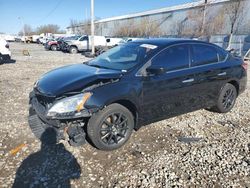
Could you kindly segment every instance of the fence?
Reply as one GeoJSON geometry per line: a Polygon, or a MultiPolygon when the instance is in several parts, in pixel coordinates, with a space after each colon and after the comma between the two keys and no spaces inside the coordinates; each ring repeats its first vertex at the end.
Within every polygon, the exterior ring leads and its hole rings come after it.
{"type": "MultiPolygon", "coordinates": [[[[209,42],[217,45],[225,49],[227,49],[229,45],[230,35],[218,35],[206,36],[198,38],[194,38],[191,36],[173,36],[167,35],[169,36],[163,36],[161,37],[168,38],[183,38],[192,39],[196,39],[209,42]]],[[[230,48],[239,51],[241,56],[243,56],[247,53],[250,48],[250,35],[233,35],[231,42],[230,48]]]]}

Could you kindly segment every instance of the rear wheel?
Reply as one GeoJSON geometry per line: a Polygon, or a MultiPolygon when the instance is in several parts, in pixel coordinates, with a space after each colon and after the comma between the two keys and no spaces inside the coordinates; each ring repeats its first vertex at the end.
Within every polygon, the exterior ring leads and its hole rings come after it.
{"type": "Polygon", "coordinates": [[[217,103],[217,105],[211,109],[213,110],[220,113],[226,113],[230,111],[234,106],[236,101],[237,95],[237,91],[234,85],[233,85],[229,83],[225,84],[220,93],[217,103]]]}
{"type": "Polygon", "coordinates": [[[56,45],[52,45],[51,48],[52,51],[56,51],[57,50],[57,46],[56,45]]]}
{"type": "Polygon", "coordinates": [[[78,50],[76,47],[72,46],[73,47],[70,47],[69,51],[71,54],[75,54],[79,51],[78,50]]]}
{"type": "Polygon", "coordinates": [[[119,104],[112,104],[107,107],[93,115],[90,119],[88,124],[87,129],[88,136],[96,148],[104,150],[113,150],[118,148],[125,144],[126,142],[129,138],[134,128],[134,118],[132,114],[128,109],[123,106],[119,104]]]}

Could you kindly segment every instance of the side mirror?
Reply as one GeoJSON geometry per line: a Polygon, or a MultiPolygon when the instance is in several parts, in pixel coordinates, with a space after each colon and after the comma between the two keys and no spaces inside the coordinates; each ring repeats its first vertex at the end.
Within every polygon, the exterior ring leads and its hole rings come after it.
{"type": "Polygon", "coordinates": [[[162,67],[150,67],[146,69],[147,72],[152,75],[160,75],[166,73],[166,69],[162,67]]]}

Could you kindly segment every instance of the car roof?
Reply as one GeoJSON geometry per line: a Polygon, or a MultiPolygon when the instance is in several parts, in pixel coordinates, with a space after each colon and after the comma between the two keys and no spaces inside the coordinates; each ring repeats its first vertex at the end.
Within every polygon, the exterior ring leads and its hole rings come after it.
{"type": "Polygon", "coordinates": [[[212,44],[207,42],[196,40],[189,39],[177,38],[154,38],[150,39],[141,39],[133,41],[131,41],[131,43],[135,43],[148,44],[155,45],[163,48],[168,46],[170,45],[184,43],[194,43],[209,44],[214,45],[212,44]]]}

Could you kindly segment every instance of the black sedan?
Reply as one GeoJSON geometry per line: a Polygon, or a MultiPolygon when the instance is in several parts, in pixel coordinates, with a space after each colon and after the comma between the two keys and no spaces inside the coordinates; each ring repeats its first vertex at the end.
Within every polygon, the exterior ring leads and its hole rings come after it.
{"type": "Polygon", "coordinates": [[[111,150],[121,147],[129,138],[132,132],[147,124],[204,108],[221,113],[229,112],[234,106],[237,96],[245,90],[247,79],[247,65],[239,58],[232,55],[218,46],[208,43],[199,41],[179,39],[149,39],[147,40],[139,40],[118,46],[83,64],[77,64],[56,69],[45,74],[36,82],[33,90],[30,95],[30,110],[29,123],[36,136],[41,137],[46,128],[51,127],[57,131],[57,139],[63,139],[66,131],[69,136],[69,142],[73,145],[80,145],[84,143],[86,137],[96,147],[103,150],[111,150]]]}

